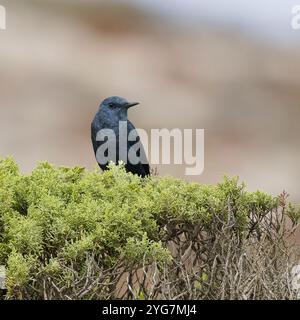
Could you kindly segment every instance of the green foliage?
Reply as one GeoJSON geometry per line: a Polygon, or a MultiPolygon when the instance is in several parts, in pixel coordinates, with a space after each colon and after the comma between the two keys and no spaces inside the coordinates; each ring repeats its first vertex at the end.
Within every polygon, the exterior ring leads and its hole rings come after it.
{"type": "Polygon", "coordinates": [[[18,290],[23,287],[24,287],[28,284],[31,279],[31,272],[34,268],[34,264],[36,261],[35,257],[23,255],[19,253],[14,250],[10,254],[7,261],[7,279],[8,295],[12,296],[16,296],[17,298],[22,299],[23,298],[22,294],[22,290],[18,290]]]}
{"type": "MultiPolygon", "coordinates": [[[[98,170],[87,172],[82,168],[57,168],[46,162],[41,164],[29,175],[24,175],[19,172],[18,167],[12,158],[0,159],[0,265],[6,265],[8,279],[7,283],[8,291],[7,298],[22,298],[22,288],[28,284],[50,276],[58,283],[65,286],[71,285],[73,276],[68,269],[72,268],[79,275],[84,275],[87,267],[86,262],[87,256],[94,256],[101,269],[109,268],[124,260],[124,268],[134,265],[154,262],[160,265],[171,263],[172,257],[165,240],[166,230],[162,226],[176,230],[187,224],[199,225],[209,231],[211,218],[216,215],[226,217],[229,211],[234,213],[236,231],[242,234],[249,229],[249,214],[254,211],[258,214],[265,214],[277,206],[277,199],[260,192],[247,193],[243,184],[239,184],[237,179],[226,178],[222,183],[212,186],[186,182],[169,177],[160,178],[154,177],[143,179],[125,172],[123,167],[111,165],[110,170],[100,174],[98,170]]],[[[299,219],[299,211],[290,206],[289,213],[295,221],[299,219]]],[[[203,275],[199,284],[207,279],[207,275],[203,275]]]]}

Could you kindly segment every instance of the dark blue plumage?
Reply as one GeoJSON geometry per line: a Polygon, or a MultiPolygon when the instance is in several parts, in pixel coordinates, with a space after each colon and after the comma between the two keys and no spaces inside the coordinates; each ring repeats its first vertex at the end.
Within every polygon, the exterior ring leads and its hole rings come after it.
{"type": "MultiPolygon", "coordinates": [[[[140,162],[136,164],[132,164],[128,158],[128,151],[140,138],[138,135],[136,141],[128,141],[128,136],[131,131],[136,129],[132,123],[128,119],[128,109],[133,106],[137,105],[139,103],[129,103],[126,99],[119,97],[109,97],[102,102],[96,115],[95,116],[91,126],[91,137],[95,156],[97,153],[97,149],[107,141],[97,141],[97,135],[100,130],[107,129],[113,130],[116,136],[116,164],[121,160],[125,160],[125,167],[128,172],[144,177],[150,174],[149,164],[140,162]],[[120,134],[119,129],[120,120],[127,125],[127,145],[119,145],[119,138],[120,134]],[[123,159],[120,154],[120,150],[126,146],[127,148],[124,153],[127,159],[123,159]]],[[[98,159],[96,160],[102,170],[106,170],[109,161],[113,161],[115,159],[110,159],[105,163],[99,163],[98,159]]],[[[139,152],[143,154],[145,159],[143,146],[142,145],[139,152]]]]}

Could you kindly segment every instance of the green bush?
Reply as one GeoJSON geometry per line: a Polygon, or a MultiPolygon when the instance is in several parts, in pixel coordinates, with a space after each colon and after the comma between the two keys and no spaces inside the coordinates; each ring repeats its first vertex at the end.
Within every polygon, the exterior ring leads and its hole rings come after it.
{"type": "MultiPolygon", "coordinates": [[[[250,193],[245,191],[245,186],[236,179],[225,178],[223,182],[215,186],[190,183],[169,177],[154,177],[143,179],[125,172],[122,166],[111,165],[109,170],[101,174],[98,170],[89,173],[82,168],[57,168],[46,162],[37,166],[30,175],[21,174],[12,158],[0,159],[0,265],[6,265],[7,299],[56,299],[161,298],[257,298],[250,289],[247,293],[231,295],[230,285],[215,279],[213,273],[225,274],[221,259],[229,253],[227,246],[234,240],[234,248],[240,250],[239,256],[250,254],[254,246],[261,248],[262,243],[268,248],[276,239],[278,247],[293,233],[299,220],[300,210],[286,204],[285,196],[273,197],[261,192],[250,193]],[[273,214],[289,219],[290,223],[280,222],[280,231],[275,230],[275,220],[271,222],[273,214]],[[174,281],[174,289],[165,289],[168,281],[174,281]],[[252,241],[252,246],[248,246],[247,239],[252,241]],[[183,277],[187,273],[189,282],[183,277]]],[[[288,283],[283,284],[284,270],[280,269],[280,292],[276,297],[288,297],[288,283]]],[[[280,257],[290,266],[290,253],[280,257]]],[[[260,298],[265,298],[262,287],[260,298]]]]}

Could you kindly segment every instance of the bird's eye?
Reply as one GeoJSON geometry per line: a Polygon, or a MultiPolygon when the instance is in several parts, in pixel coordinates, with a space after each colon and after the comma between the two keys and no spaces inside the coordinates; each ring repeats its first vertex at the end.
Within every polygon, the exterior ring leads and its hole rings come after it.
{"type": "Polygon", "coordinates": [[[113,103],[109,103],[109,107],[112,108],[114,107],[114,104],[113,103]]]}

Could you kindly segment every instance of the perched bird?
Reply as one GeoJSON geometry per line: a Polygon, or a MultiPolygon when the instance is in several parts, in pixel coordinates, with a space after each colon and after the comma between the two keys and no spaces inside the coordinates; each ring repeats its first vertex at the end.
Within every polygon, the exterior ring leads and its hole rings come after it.
{"type": "Polygon", "coordinates": [[[91,137],[94,151],[98,164],[102,170],[106,170],[110,161],[117,163],[121,160],[125,162],[125,167],[126,171],[136,174],[142,177],[147,177],[150,173],[149,163],[146,158],[144,149],[141,143],[135,127],[128,119],[128,109],[139,104],[136,102],[131,103],[120,97],[114,96],[106,99],[101,103],[98,112],[97,112],[91,125],[91,137]],[[136,161],[130,161],[129,151],[132,146],[134,148],[138,143],[139,147],[136,153],[140,160],[136,161]],[[105,143],[105,148],[113,148],[113,150],[106,150],[103,158],[99,156],[98,152],[105,143]],[[106,128],[108,131],[113,132],[116,138],[114,142],[114,138],[109,142],[109,136],[105,136],[107,132],[106,128]],[[120,130],[120,122],[125,126],[126,132],[120,130]],[[129,135],[133,130],[135,141],[132,138],[128,139],[129,135]],[[106,139],[101,136],[102,132],[106,139]]]}

